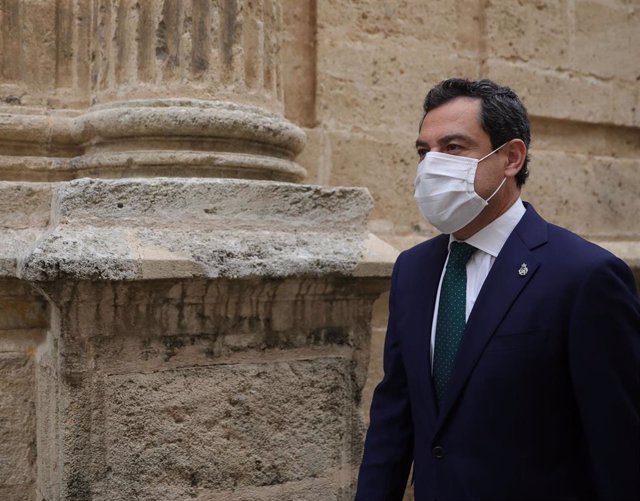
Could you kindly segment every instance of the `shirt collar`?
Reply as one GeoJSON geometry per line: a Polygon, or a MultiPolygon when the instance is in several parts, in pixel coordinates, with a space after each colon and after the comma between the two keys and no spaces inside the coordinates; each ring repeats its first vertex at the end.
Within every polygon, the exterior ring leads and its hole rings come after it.
{"type": "MultiPolygon", "coordinates": [[[[466,240],[465,242],[496,258],[513,230],[527,210],[519,197],[516,202],[504,213],[496,219],[466,240]]],[[[458,241],[450,234],[449,247],[453,241],[458,241]]]]}

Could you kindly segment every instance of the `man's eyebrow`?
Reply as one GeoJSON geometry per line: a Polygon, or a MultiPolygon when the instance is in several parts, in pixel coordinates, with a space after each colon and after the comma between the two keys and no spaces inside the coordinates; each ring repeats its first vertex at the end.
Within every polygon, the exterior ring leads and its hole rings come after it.
{"type": "MultiPolygon", "coordinates": [[[[462,133],[450,133],[452,134],[447,134],[441,137],[437,140],[437,143],[442,146],[447,144],[453,141],[460,141],[470,145],[476,145],[477,143],[472,137],[462,133]]],[[[415,143],[417,149],[422,147],[429,149],[431,148],[428,142],[421,139],[417,139],[415,143]]]]}
{"type": "Polygon", "coordinates": [[[466,143],[475,145],[476,141],[472,137],[465,134],[459,133],[451,133],[453,134],[448,134],[438,139],[438,144],[443,145],[447,144],[453,141],[462,141],[466,143]]]}

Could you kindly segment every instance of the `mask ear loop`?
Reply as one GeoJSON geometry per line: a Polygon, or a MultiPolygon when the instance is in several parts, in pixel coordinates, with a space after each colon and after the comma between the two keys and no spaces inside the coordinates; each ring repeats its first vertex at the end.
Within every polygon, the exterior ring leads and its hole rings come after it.
{"type": "MultiPolygon", "coordinates": [[[[485,201],[487,203],[496,195],[505,183],[508,177],[504,177],[504,178],[500,184],[496,189],[485,201]]],[[[505,146],[510,141],[507,141],[497,148],[495,149],[485,156],[478,160],[478,163],[482,161],[490,156],[505,146]]]]}
{"type": "Polygon", "coordinates": [[[488,203],[498,192],[502,187],[506,181],[507,179],[507,177],[506,176],[497,188],[497,189],[484,201],[488,203]]]}
{"type": "Polygon", "coordinates": [[[482,161],[490,156],[502,148],[511,141],[509,140],[483,157],[482,158],[478,160],[478,163],[482,161]]]}

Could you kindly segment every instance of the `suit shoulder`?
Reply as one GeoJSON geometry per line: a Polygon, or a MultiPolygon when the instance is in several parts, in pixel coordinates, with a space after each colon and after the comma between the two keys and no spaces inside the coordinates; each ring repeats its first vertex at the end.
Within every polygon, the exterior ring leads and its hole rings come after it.
{"type": "Polygon", "coordinates": [[[549,242],[553,248],[565,251],[561,254],[566,260],[577,261],[583,264],[586,262],[596,262],[619,260],[616,256],[606,249],[580,236],[565,228],[553,224],[549,224],[549,242]]]}
{"type": "Polygon", "coordinates": [[[448,245],[449,237],[448,235],[441,234],[413,246],[401,252],[396,261],[405,260],[410,261],[423,258],[433,251],[448,245]]]}
{"type": "Polygon", "coordinates": [[[632,281],[632,271],[624,261],[608,250],[583,238],[567,229],[549,223],[549,252],[554,256],[554,260],[566,271],[574,270],[584,276],[597,270],[610,269],[632,281]]]}
{"type": "Polygon", "coordinates": [[[419,277],[423,280],[435,273],[439,275],[446,256],[449,238],[448,235],[440,235],[436,237],[420,243],[408,249],[401,252],[396,261],[393,274],[395,283],[401,282],[405,285],[414,286],[419,277]]]}

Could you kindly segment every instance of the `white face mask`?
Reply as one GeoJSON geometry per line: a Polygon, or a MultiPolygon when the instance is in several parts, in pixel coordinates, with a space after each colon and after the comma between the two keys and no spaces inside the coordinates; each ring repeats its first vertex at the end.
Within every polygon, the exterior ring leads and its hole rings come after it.
{"type": "Polygon", "coordinates": [[[464,227],[476,218],[491,199],[500,189],[506,181],[506,177],[488,199],[484,200],[475,191],[474,181],[478,164],[504,146],[503,144],[482,158],[478,159],[429,151],[418,165],[415,183],[415,197],[422,215],[435,227],[444,234],[454,233],[464,227]]]}

